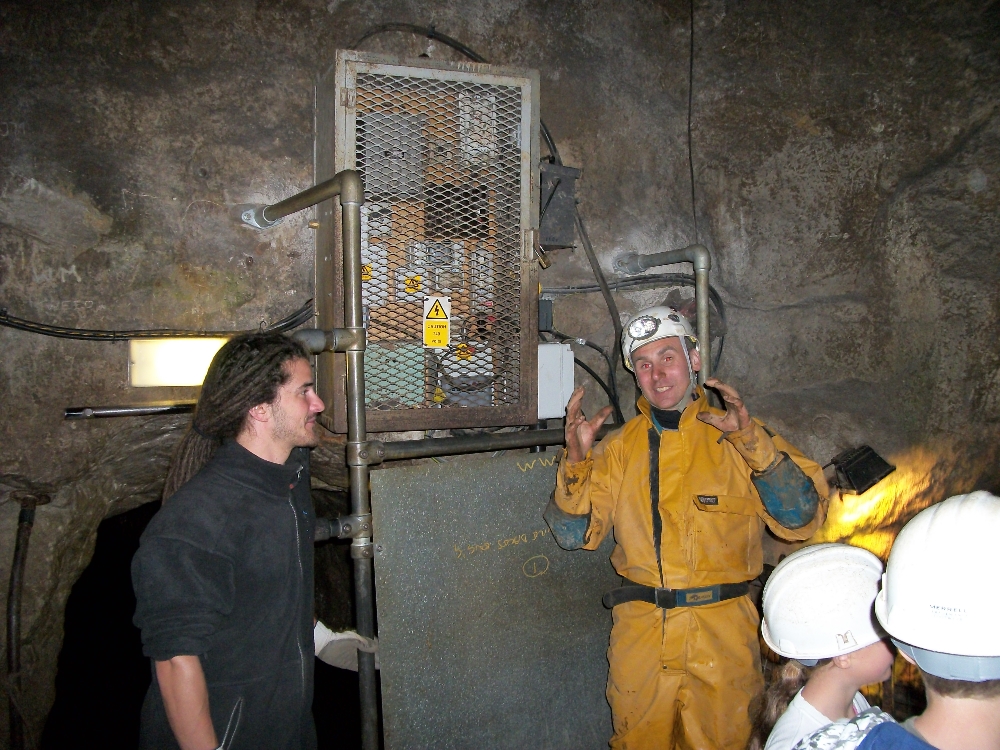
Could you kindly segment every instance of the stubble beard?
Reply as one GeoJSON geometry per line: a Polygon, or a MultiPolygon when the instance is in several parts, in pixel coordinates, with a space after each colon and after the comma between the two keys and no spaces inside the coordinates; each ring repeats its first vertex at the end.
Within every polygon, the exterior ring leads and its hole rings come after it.
{"type": "Polygon", "coordinates": [[[276,441],[289,443],[295,447],[316,447],[320,441],[316,429],[316,422],[302,424],[302,428],[296,428],[289,424],[289,420],[280,407],[274,411],[276,417],[273,434],[276,441]]]}

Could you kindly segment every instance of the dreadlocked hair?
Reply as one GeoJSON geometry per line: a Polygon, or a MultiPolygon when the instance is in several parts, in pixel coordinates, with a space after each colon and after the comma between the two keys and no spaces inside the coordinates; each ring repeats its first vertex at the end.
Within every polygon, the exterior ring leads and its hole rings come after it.
{"type": "Polygon", "coordinates": [[[223,441],[235,438],[244,427],[249,409],[263,403],[273,403],[280,387],[291,377],[286,364],[295,359],[307,359],[307,352],[301,344],[282,334],[274,332],[255,332],[234,337],[225,344],[214,357],[206,375],[191,425],[182,438],[173,456],[163,491],[163,500],[168,499],[206,464],[223,441]]]}
{"type": "Polygon", "coordinates": [[[761,750],[765,747],[767,740],[779,718],[784,714],[793,698],[805,685],[812,673],[817,669],[830,663],[831,659],[822,659],[813,667],[806,667],[796,660],[789,660],[771,672],[771,679],[765,691],[756,698],[751,708],[752,733],[746,750],[761,750]]]}

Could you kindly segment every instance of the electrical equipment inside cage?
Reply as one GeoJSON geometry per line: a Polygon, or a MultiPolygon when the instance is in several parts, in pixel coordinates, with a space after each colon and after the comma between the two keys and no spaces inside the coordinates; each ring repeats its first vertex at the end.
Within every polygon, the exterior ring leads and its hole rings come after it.
{"type": "MultiPolygon", "coordinates": [[[[352,51],[339,51],[335,68],[320,80],[317,90],[316,183],[346,168],[360,171],[366,198],[361,210],[362,296],[367,328],[365,378],[368,430],[380,431],[534,423],[536,418],[537,282],[533,250],[538,228],[538,72],[481,64],[408,61],[352,51]]],[[[327,204],[320,206],[316,267],[317,304],[320,327],[340,325],[343,319],[343,292],[337,271],[342,266],[336,212],[327,204]]],[[[335,427],[346,432],[345,366],[343,356],[326,353],[318,361],[319,394],[332,406],[335,427]]]]}

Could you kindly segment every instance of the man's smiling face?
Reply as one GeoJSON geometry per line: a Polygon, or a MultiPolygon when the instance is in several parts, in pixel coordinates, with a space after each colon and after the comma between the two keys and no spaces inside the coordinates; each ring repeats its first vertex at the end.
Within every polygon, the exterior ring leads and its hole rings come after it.
{"type": "MultiPolygon", "coordinates": [[[[631,356],[637,381],[644,397],[656,408],[666,410],[674,409],[685,397],[690,381],[687,361],[682,347],[686,345],[681,338],[672,336],[643,345],[634,351],[631,356]]],[[[696,350],[691,350],[689,354],[693,371],[697,373],[700,369],[700,356],[696,350]]]]}

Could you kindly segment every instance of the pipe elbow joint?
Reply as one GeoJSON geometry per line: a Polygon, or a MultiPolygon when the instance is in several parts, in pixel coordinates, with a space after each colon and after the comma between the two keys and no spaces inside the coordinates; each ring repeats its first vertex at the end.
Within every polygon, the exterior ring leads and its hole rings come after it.
{"type": "Polygon", "coordinates": [[[701,271],[710,271],[711,267],[711,259],[708,249],[703,245],[697,244],[687,247],[693,267],[696,272],[701,271]]]}
{"type": "Polygon", "coordinates": [[[359,171],[348,169],[340,172],[336,175],[340,180],[340,198],[341,204],[355,204],[359,205],[363,204],[364,199],[363,187],[359,171]]]}

